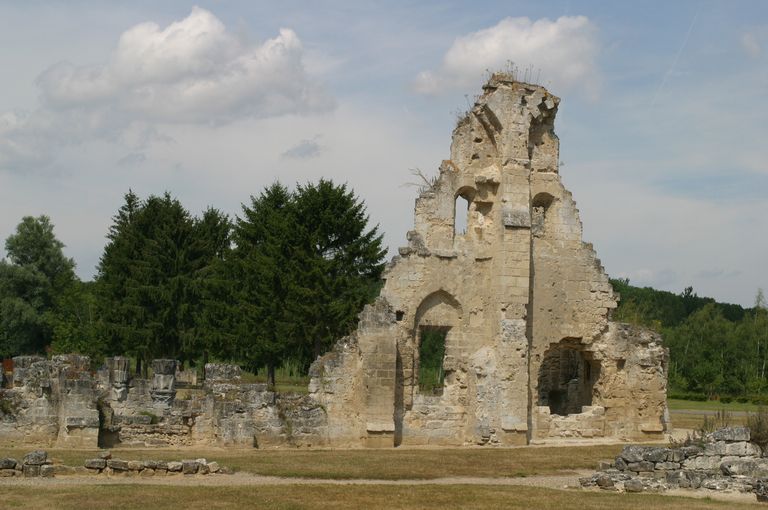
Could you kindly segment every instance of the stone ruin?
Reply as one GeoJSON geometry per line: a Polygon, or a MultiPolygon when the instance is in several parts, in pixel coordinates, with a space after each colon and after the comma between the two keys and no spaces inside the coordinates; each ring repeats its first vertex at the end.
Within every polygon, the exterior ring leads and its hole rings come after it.
{"type": "Polygon", "coordinates": [[[384,286],[377,301],[362,312],[359,329],[314,365],[311,392],[328,411],[329,440],[334,444],[380,446],[415,445],[521,444],[560,437],[661,439],[666,428],[666,375],[668,356],[658,335],[629,325],[610,322],[618,300],[592,246],[582,241],[582,227],[572,194],[564,188],[559,175],[559,141],[553,130],[559,99],[540,86],[521,83],[504,74],[494,74],[484,87],[482,94],[454,128],[450,159],[442,163],[438,177],[415,201],[415,228],[407,234],[408,243],[387,267],[384,286]],[[429,392],[420,389],[422,341],[426,334],[442,338],[444,354],[440,371],[444,375],[442,386],[429,392]]]}
{"type": "Polygon", "coordinates": [[[611,438],[627,440],[661,440],[666,429],[666,376],[668,356],[657,333],[609,320],[618,300],[592,246],[582,241],[582,228],[575,202],[561,182],[559,171],[559,141],[553,130],[559,100],[542,87],[516,81],[506,74],[493,74],[473,107],[460,119],[453,133],[451,159],[443,162],[438,176],[416,199],[414,229],[407,234],[408,243],[387,267],[380,297],[361,312],[358,329],[311,365],[309,395],[276,394],[263,384],[242,384],[237,367],[207,365],[204,386],[178,396],[175,360],[154,360],[152,380],[131,377],[128,358],[112,357],[95,376],[88,371],[88,360],[82,356],[16,357],[12,389],[0,391],[0,438],[17,442],[79,446],[141,445],[190,446],[198,444],[387,447],[402,445],[514,445],[565,438],[611,438]],[[426,374],[438,374],[436,384],[425,385],[426,374]]]}
{"type": "Polygon", "coordinates": [[[749,427],[727,427],[713,432],[686,446],[667,448],[663,447],[630,445],[625,447],[614,461],[608,463],[592,476],[580,479],[581,487],[623,492],[662,492],[673,489],[700,489],[731,492],[755,492],[759,501],[768,502],[768,459],[763,448],[752,442],[749,427]]]}
{"type": "Polygon", "coordinates": [[[188,447],[213,444],[224,446],[310,446],[327,444],[326,415],[321,405],[306,395],[281,395],[269,390],[266,384],[244,384],[240,382],[240,369],[231,365],[209,364],[205,367],[206,379],[202,387],[178,389],[174,370],[178,367],[175,360],[154,360],[152,379],[131,376],[128,357],[107,358],[104,367],[95,373],[90,371],[90,360],[84,356],[64,355],[49,360],[34,356],[14,357],[13,388],[0,390],[0,439],[6,444],[29,444],[81,448],[124,446],[159,446],[188,447]]]}
{"type": "Polygon", "coordinates": [[[175,461],[149,460],[125,460],[113,458],[111,452],[107,450],[101,452],[97,458],[86,459],[82,466],[68,466],[54,462],[45,450],[36,450],[25,455],[21,462],[13,458],[0,458],[0,478],[15,477],[34,477],[51,478],[57,475],[79,475],[132,476],[150,477],[154,476],[228,474],[234,473],[231,469],[221,466],[215,461],[209,461],[204,458],[175,461]]]}

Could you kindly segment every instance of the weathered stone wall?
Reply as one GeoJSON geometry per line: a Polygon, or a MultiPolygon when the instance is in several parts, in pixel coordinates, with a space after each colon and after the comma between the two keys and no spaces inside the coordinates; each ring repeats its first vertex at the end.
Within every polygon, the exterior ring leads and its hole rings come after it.
{"type": "Polygon", "coordinates": [[[592,476],[581,479],[581,486],[588,488],[599,488],[605,490],[631,492],[660,492],[672,489],[701,489],[721,491],[758,492],[758,497],[764,496],[765,482],[768,477],[768,459],[760,446],[750,442],[750,430],[745,427],[732,427],[718,430],[704,437],[700,444],[671,448],[627,445],[615,460],[592,476]]]}
{"type": "Polygon", "coordinates": [[[333,390],[314,393],[327,409],[330,423],[345,421],[351,426],[332,428],[331,442],[379,446],[410,445],[518,444],[558,437],[659,438],[664,430],[667,354],[655,334],[609,321],[617,299],[592,246],[582,241],[582,227],[573,197],[563,186],[558,172],[559,141],[553,129],[559,101],[542,87],[518,82],[506,75],[494,74],[471,110],[459,121],[453,133],[450,159],[442,163],[438,179],[415,200],[414,230],[407,233],[408,246],[402,248],[385,272],[385,284],[378,301],[363,312],[360,327],[333,356],[320,360],[313,385],[328,387],[323,381],[333,381],[333,390]],[[422,330],[445,330],[444,385],[435,395],[419,391],[419,344],[422,330]],[[466,232],[456,231],[457,216],[466,214],[466,232]],[[355,400],[356,388],[362,388],[362,401],[355,400]],[[458,207],[465,199],[469,209],[458,207]]]}
{"type": "Polygon", "coordinates": [[[6,442],[77,447],[95,446],[98,435],[99,419],[94,390],[95,383],[89,371],[89,359],[83,356],[71,355],[54,356],[50,361],[33,355],[14,358],[13,388],[0,391],[0,400],[3,404],[0,408],[0,435],[6,442]]]}
{"type": "Polygon", "coordinates": [[[180,399],[175,384],[176,362],[172,360],[154,360],[152,380],[131,377],[127,357],[109,358],[94,378],[89,369],[90,360],[84,356],[56,356],[50,361],[37,357],[16,357],[15,388],[0,391],[0,439],[5,444],[11,443],[78,447],[115,446],[163,446],[182,447],[213,444],[225,446],[312,446],[328,444],[328,422],[325,407],[309,396],[276,394],[263,384],[239,384],[240,372],[238,366],[208,364],[206,384],[200,388],[185,388],[180,399]]]}

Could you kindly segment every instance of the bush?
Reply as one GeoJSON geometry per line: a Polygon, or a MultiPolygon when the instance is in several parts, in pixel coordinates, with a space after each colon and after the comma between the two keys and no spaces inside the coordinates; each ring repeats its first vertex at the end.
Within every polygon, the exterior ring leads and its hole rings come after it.
{"type": "Polygon", "coordinates": [[[724,396],[720,398],[720,402],[726,404],[728,404],[732,402],[733,400],[733,398],[729,396],[724,396]]]}
{"type": "Polygon", "coordinates": [[[740,397],[736,397],[736,402],[739,403],[743,403],[741,404],[747,403],[750,401],[749,397],[741,396],[740,397]]]}
{"type": "Polygon", "coordinates": [[[752,396],[751,398],[751,402],[756,405],[760,406],[764,406],[768,405],[768,397],[766,396],[762,396],[758,395],[756,396],[752,396]]]}
{"type": "Polygon", "coordinates": [[[719,409],[714,415],[705,415],[702,425],[699,431],[702,436],[720,429],[731,426],[732,418],[731,413],[723,409],[719,409]]]}
{"type": "Polygon", "coordinates": [[[747,426],[750,430],[751,441],[764,449],[768,444],[768,411],[765,407],[761,407],[754,413],[749,413],[747,417],[747,426]]]}

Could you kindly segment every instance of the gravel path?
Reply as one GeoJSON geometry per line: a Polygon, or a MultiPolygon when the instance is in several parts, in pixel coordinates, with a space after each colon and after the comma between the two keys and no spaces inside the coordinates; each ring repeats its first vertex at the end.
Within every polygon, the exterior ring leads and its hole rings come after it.
{"type": "Polygon", "coordinates": [[[471,477],[450,477],[431,479],[405,479],[393,480],[371,479],[345,479],[293,478],[255,475],[247,473],[236,473],[232,475],[185,476],[159,476],[153,477],[89,475],[83,476],[72,475],[55,477],[50,479],[14,477],[10,478],[0,478],[0,487],[8,485],[18,486],[55,487],[78,485],[101,485],[134,484],[188,486],[238,486],[261,485],[503,485],[534,486],[560,489],[579,486],[578,478],[593,473],[589,471],[580,471],[561,475],[555,475],[503,478],[471,477]]]}

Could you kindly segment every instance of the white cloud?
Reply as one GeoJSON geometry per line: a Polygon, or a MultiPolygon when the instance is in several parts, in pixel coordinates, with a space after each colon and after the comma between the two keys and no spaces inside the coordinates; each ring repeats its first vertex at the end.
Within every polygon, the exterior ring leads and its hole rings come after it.
{"type": "Polygon", "coordinates": [[[753,32],[747,32],[742,35],[741,39],[741,43],[744,50],[749,56],[755,58],[759,57],[762,53],[762,47],[758,35],[753,32]]]}
{"type": "Polygon", "coordinates": [[[475,87],[487,70],[493,71],[504,69],[511,61],[519,70],[532,69],[529,81],[535,81],[540,68],[540,81],[544,84],[551,82],[551,87],[558,93],[568,90],[581,90],[591,97],[596,97],[600,84],[597,58],[599,51],[596,26],[585,16],[563,16],[554,21],[545,18],[533,21],[528,18],[505,18],[492,27],[473,32],[456,39],[445,55],[441,65],[437,70],[420,72],[413,83],[414,91],[421,93],[435,93],[442,89],[475,87]]]}
{"type": "Polygon", "coordinates": [[[44,164],[52,158],[56,143],[75,143],[94,138],[105,138],[120,142],[131,131],[145,133],[143,146],[161,136],[154,126],[165,124],[194,123],[219,125],[243,118],[264,118],[290,114],[309,114],[329,111],[335,107],[334,99],[306,72],[302,42],[293,30],[282,28],[277,36],[255,45],[246,43],[229,31],[218,18],[206,10],[195,7],[189,16],[164,28],[152,22],[142,23],[124,31],[106,63],[92,66],[79,66],[64,62],[52,66],[42,73],[37,80],[42,106],[28,115],[8,114],[0,116],[0,169],[21,168],[44,164]]]}

